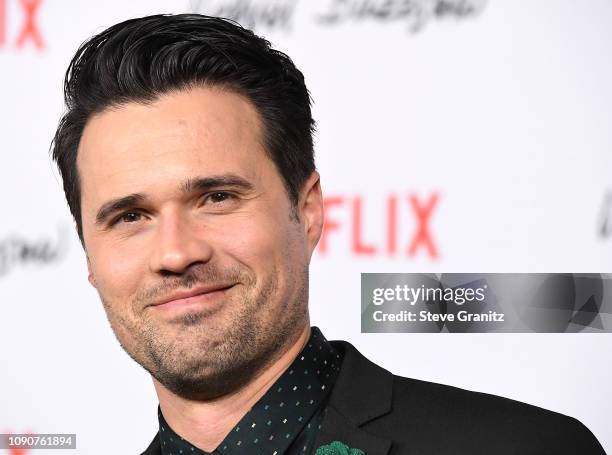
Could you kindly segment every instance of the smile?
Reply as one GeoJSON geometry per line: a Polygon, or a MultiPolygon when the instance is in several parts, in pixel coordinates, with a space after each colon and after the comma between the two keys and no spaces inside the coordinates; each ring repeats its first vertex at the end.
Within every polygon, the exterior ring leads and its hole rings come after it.
{"type": "Polygon", "coordinates": [[[224,295],[226,291],[232,288],[234,284],[230,285],[216,286],[211,286],[203,288],[198,288],[186,291],[177,292],[165,298],[161,301],[150,305],[155,309],[167,311],[174,310],[178,310],[209,306],[217,301],[224,295]]]}

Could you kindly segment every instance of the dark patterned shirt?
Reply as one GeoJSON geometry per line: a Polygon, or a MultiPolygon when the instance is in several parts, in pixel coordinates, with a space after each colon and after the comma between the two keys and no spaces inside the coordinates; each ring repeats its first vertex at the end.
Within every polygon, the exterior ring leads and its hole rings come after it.
{"type": "MultiPolygon", "coordinates": [[[[314,442],[321,425],[328,397],[337,377],[342,360],[341,356],[325,338],[317,327],[312,327],[310,337],[304,348],[292,363],[254,406],[250,409],[212,453],[216,455],[301,455],[314,453],[314,442]]],[[[162,455],[212,455],[197,448],[175,433],[166,422],[158,406],[159,432],[162,455]]]]}

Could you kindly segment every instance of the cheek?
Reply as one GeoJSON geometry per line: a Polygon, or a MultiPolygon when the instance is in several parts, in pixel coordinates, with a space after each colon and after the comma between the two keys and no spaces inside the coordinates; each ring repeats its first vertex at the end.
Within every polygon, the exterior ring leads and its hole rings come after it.
{"type": "Polygon", "coordinates": [[[251,214],[250,216],[235,220],[230,225],[226,225],[218,237],[219,245],[223,244],[223,250],[237,260],[243,263],[252,269],[257,269],[262,268],[264,264],[276,261],[275,260],[277,246],[276,243],[281,241],[282,234],[274,223],[267,219],[256,214],[251,214]]]}
{"type": "Polygon", "coordinates": [[[96,281],[96,285],[99,292],[105,300],[112,302],[116,301],[123,302],[133,296],[137,290],[140,279],[143,273],[143,267],[146,263],[145,259],[144,249],[137,249],[133,251],[124,244],[120,245],[107,245],[96,247],[91,251],[90,260],[93,275],[96,281]]]}
{"type": "Polygon", "coordinates": [[[289,285],[294,270],[299,269],[304,260],[303,246],[299,234],[300,226],[290,221],[288,216],[284,219],[278,217],[263,216],[263,211],[250,216],[231,228],[224,229],[223,237],[219,239],[224,245],[224,253],[229,255],[256,274],[258,282],[271,273],[275,273],[281,287],[289,285]]]}

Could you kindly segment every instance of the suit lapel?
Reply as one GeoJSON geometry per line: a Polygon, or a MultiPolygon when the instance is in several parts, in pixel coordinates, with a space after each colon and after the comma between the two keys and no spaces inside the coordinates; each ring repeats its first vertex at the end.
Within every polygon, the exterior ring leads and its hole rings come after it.
{"type": "Polygon", "coordinates": [[[344,351],[344,357],[340,373],[332,390],[327,409],[322,424],[322,428],[316,439],[315,448],[337,440],[353,448],[361,449],[368,455],[387,455],[393,441],[370,434],[360,427],[370,421],[390,412],[392,395],[393,375],[387,371],[371,362],[361,355],[350,343],[342,341],[331,341],[335,348],[344,351]]]}
{"type": "Polygon", "coordinates": [[[323,421],[322,428],[317,435],[314,448],[317,448],[335,441],[339,441],[351,448],[356,448],[362,450],[368,455],[386,455],[390,449],[392,441],[375,436],[357,427],[351,425],[345,416],[340,413],[334,408],[329,406],[323,421]]]}

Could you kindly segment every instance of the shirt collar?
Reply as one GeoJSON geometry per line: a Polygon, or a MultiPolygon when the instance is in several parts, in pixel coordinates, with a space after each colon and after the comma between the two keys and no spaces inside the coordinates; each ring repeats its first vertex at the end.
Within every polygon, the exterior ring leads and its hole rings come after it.
{"type": "MultiPolygon", "coordinates": [[[[311,327],[310,339],[291,364],[255,405],[251,408],[228,434],[213,453],[227,455],[256,454],[260,453],[280,455],[284,453],[325,400],[334,384],[342,361],[341,356],[325,338],[317,327],[311,327]]],[[[166,422],[158,406],[159,432],[162,455],[202,455],[207,453],[197,448],[174,432],[166,422]]]]}

